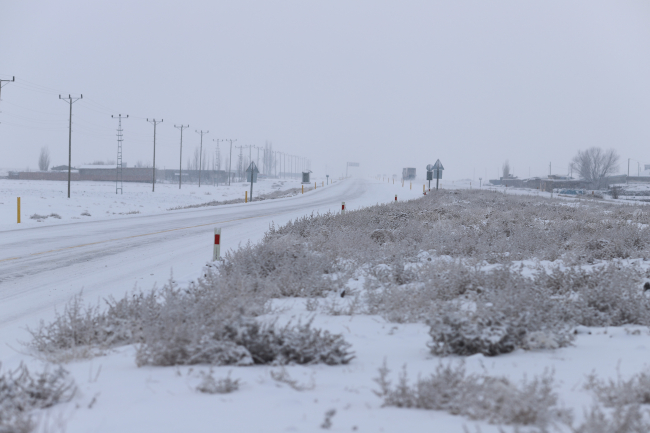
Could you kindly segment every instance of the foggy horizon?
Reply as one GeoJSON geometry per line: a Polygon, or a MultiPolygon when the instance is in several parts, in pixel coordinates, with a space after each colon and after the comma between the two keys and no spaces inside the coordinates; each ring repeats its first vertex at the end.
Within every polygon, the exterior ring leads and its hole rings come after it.
{"type": "MultiPolygon", "coordinates": [[[[630,174],[650,161],[642,150],[649,140],[650,76],[650,4],[639,1],[609,2],[498,2],[490,3],[409,1],[396,3],[363,1],[315,3],[290,2],[162,2],[152,3],[63,1],[6,4],[0,17],[0,79],[17,79],[1,88],[0,117],[1,168],[37,170],[40,147],[49,147],[52,166],[68,164],[68,106],[57,97],[84,95],[73,107],[72,166],[116,158],[116,121],[111,115],[130,115],[124,122],[124,160],[131,168],[139,161],[152,164],[153,126],[144,119],[165,119],[157,128],[156,168],[178,168],[180,132],[173,125],[190,124],[183,135],[183,169],[199,143],[198,130],[210,130],[202,142],[210,153],[217,147],[213,139],[234,138],[238,145],[262,146],[271,141],[274,150],[307,157],[316,176],[344,174],[346,162],[360,162],[359,175],[400,174],[403,167],[415,167],[421,177],[425,166],[440,159],[445,167],[445,179],[494,179],[507,159],[516,177],[546,176],[551,162],[554,174],[568,174],[568,164],[577,151],[593,146],[616,149],[621,157],[619,172],[627,172],[627,159],[631,157],[630,174]]],[[[222,160],[228,157],[227,143],[221,143],[222,160]]]]}

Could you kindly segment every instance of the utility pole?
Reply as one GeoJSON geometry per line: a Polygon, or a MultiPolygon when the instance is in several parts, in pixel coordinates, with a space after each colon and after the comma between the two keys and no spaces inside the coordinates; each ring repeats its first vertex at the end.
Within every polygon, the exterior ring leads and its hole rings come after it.
{"type": "Polygon", "coordinates": [[[240,180],[243,181],[243,175],[245,168],[243,165],[244,165],[243,154],[243,150],[245,147],[249,147],[250,150],[250,144],[249,146],[243,145],[239,146],[234,146],[239,149],[240,149],[240,156],[239,158],[241,166],[239,168],[239,172],[240,180]]]}
{"type": "MultiPolygon", "coordinates": [[[[10,82],[14,82],[15,80],[15,76],[13,76],[11,80],[5,79],[7,80],[4,80],[0,79],[0,97],[1,95],[1,90],[6,84],[10,82]],[[4,82],[5,84],[2,83],[4,82]]],[[[1,101],[1,97],[0,99],[1,101]]]]}
{"type": "MultiPolygon", "coordinates": [[[[122,170],[122,155],[123,131],[121,125],[122,116],[120,113],[117,117],[112,115],[111,116],[112,118],[116,118],[119,120],[117,132],[118,142],[117,158],[116,173],[116,195],[119,189],[121,195],[123,193],[122,170]],[[119,182],[119,187],[117,186],[119,182]]],[[[128,118],[128,115],[125,116],[128,118]]]]}
{"type": "Polygon", "coordinates": [[[155,192],[156,174],[155,162],[156,148],[156,127],[158,123],[162,123],[163,121],[164,120],[157,121],[153,118],[150,122],[148,118],[147,117],[147,122],[152,123],[154,126],[154,131],[153,152],[153,173],[152,188],[152,192],[155,192]]]}
{"type": "Polygon", "coordinates": [[[228,185],[230,186],[231,173],[232,153],[232,143],[238,141],[235,139],[216,139],[212,141],[221,142],[229,142],[230,144],[229,162],[228,173],[228,185]]]}
{"type": "Polygon", "coordinates": [[[182,173],[182,144],[183,132],[184,128],[188,128],[190,124],[186,125],[181,125],[174,125],[174,127],[180,129],[181,133],[180,144],[180,148],[179,169],[179,189],[181,189],[182,173]]]}
{"type": "Polygon", "coordinates": [[[202,161],[202,140],[203,134],[205,134],[209,133],[209,131],[205,131],[201,130],[201,131],[196,130],[195,132],[200,134],[201,136],[200,148],[200,152],[199,173],[199,189],[201,185],[202,161]]]}
{"type": "Polygon", "coordinates": [[[69,153],[68,176],[68,198],[70,198],[71,171],[71,126],[72,108],[72,104],[76,102],[81,99],[82,99],[83,95],[78,98],[74,98],[69,95],[67,98],[62,97],[59,94],[59,99],[66,101],[66,103],[69,103],[69,108],[70,112],[69,117],[69,153]]]}

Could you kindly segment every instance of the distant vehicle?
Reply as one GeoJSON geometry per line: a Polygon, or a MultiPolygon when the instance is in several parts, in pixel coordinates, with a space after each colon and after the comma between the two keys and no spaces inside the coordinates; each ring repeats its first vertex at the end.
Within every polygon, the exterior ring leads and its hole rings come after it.
{"type": "Polygon", "coordinates": [[[416,178],[416,168],[403,168],[402,177],[405,180],[412,180],[416,178]]]}

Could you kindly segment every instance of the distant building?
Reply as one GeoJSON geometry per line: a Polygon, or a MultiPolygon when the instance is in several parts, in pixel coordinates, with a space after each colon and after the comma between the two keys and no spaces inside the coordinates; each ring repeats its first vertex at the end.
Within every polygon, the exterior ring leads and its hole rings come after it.
{"type": "Polygon", "coordinates": [[[402,179],[407,180],[412,180],[416,178],[416,168],[403,168],[402,177],[402,179]]]}

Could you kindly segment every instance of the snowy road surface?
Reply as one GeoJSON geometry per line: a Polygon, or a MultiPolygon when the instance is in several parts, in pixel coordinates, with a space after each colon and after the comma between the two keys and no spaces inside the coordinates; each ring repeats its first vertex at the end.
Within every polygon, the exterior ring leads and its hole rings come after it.
{"type": "MultiPolygon", "coordinates": [[[[212,256],[212,239],[213,227],[223,227],[222,254],[227,250],[250,240],[254,242],[260,239],[271,223],[283,224],[294,218],[315,212],[339,211],[341,201],[345,201],[349,209],[374,204],[381,198],[389,202],[396,192],[405,197],[418,197],[421,193],[397,186],[364,179],[350,179],[298,196],[276,200],[176,211],[144,216],[137,215],[123,218],[41,226],[0,231],[0,341],[11,344],[15,343],[17,327],[33,326],[40,319],[46,320],[52,316],[55,307],[60,307],[83,288],[85,299],[93,300],[111,295],[121,296],[136,286],[145,289],[164,284],[173,272],[175,280],[181,285],[197,277],[202,267],[212,256]]],[[[0,355],[4,354],[6,348],[1,348],[0,355]]]]}

